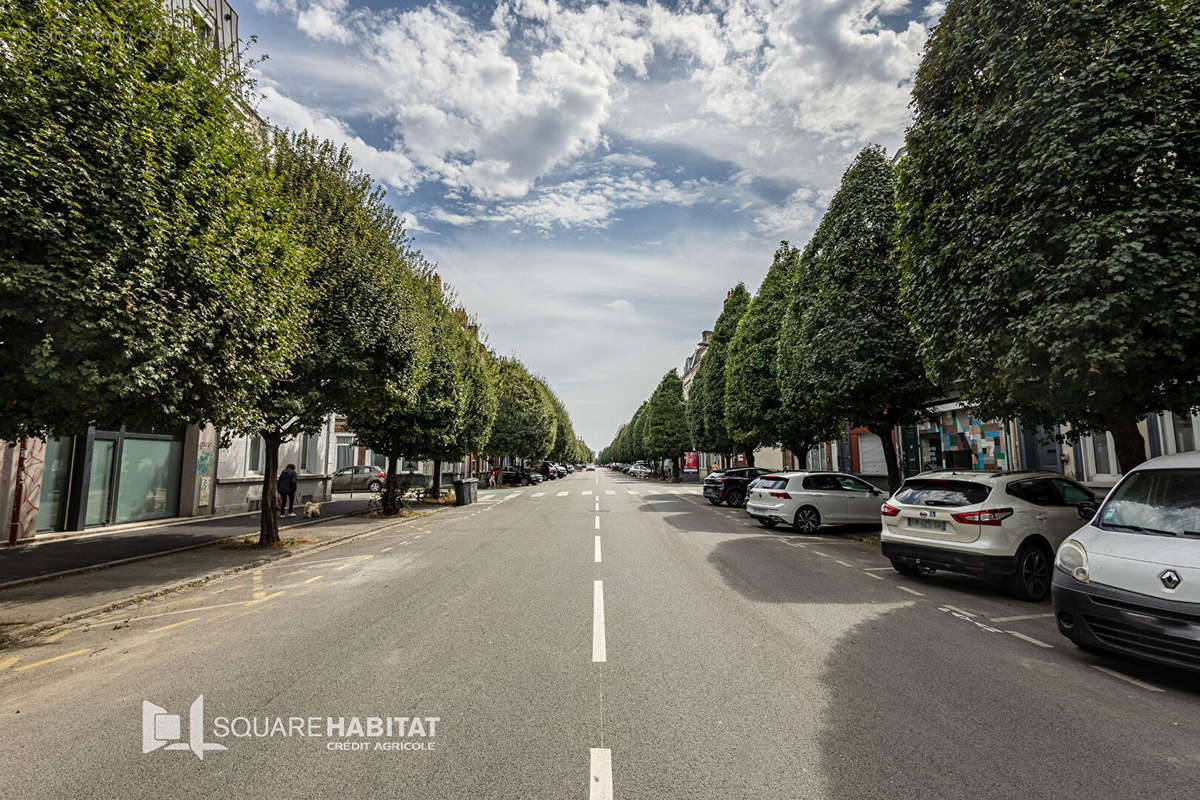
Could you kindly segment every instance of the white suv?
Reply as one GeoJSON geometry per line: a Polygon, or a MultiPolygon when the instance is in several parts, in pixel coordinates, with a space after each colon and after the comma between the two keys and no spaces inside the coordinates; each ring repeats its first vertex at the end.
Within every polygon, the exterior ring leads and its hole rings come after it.
{"type": "Polygon", "coordinates": [[[881,549],[898,572],[911,575],[924,574],[940,569],[1002,581],[1017,598],[1039,602],[1049,594],[1054,554],[1059,544],[1078,527],[1078,504],[1096,502],[1092,492],[1059,474],[1050,472],[978,472],[940,471],[910,477],[882,507],[881,549]]]}
{"type": "Polygon", "coordinates": [[[1089,521],[1062,543],[1057,554],[1052,585],[1058,630],[1081,646],[1104,649],[1200,672],[1200,452],[1154,458],[1133,469],[1113,488],[1100,508],[1080,506],[1080,516],[1089,521]]]}

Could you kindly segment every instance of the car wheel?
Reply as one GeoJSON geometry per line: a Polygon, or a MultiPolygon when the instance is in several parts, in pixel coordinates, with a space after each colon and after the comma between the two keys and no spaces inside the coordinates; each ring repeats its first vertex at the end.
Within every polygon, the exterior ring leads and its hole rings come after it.
{"type": "Polygon", "coordinates": [[[368,485],[367,489],[372,492],[376,492],[380,491],[382,487],[382,483],[378,480],[372,480],[368,485]]]}
{"type": "Polygon", "coordinates": [[[900,574],[907,577],[920,577],[921,571],[915,566],[896,559],[891,559],[891,564],[895,571],[900,574]]]}
{"type": "Polygon", "coordinates": [[[821,523],[819,511],[815,508],[811,506],[805,506],[797,510],[793,523],[793,526],[797,531],[811,534],[817,531],[821,523]]]}
{"type": "Polygon", "coordinates": [[[725,501],[730,508],[740,508],[744,505],[745,499],[745,495],[740,491],[734,490],[727,493],[725,501]]]}
{"type": "Polygon", "coordinates": [[[756,519],[760,525],[765,528],[770,529],[774,529],[778,524],[776,520],[760,518],[756,519]]]}
{"type": "Polygon", "coordinates": [[[1014,571],[1010,579],[1010,591],[1017,599],[1033,602],[1039,602],[1045,599],[1050,590],[1052,570],[1052,556],[1048,547],[1039,542],[1028,542],[1018,550],[1014,565],[1014,571]]]}

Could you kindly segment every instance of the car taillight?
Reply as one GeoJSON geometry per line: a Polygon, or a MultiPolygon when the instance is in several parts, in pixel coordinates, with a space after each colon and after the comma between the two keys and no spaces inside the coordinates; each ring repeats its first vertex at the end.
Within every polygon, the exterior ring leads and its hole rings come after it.
{"type": "Polygon", "coordinates": [[[880,512],[882,516],[889,517],[894,517],[900,515],[900,509],[893,506],[885,502],[881,505],[880,512]]]}
{"type": "Polygon", "coordinates": [[[379,471],[376,476],[379,477],[386,477],[386,473],[379,471]]]}
{"type": "Polygon", "coordinates": [[[771,491],[769,496],[781,499],[792,499],[789,493],[785,491],[771,491]]]}
{"type": "Polygon", "coordinates": [[[955,513],[951,515],[956,522],[967,524],[976,524],[994,526],[1000,526],[1003,519],[1010,517],[1014,513],[1011,508],[997,509],[955,513]]]}

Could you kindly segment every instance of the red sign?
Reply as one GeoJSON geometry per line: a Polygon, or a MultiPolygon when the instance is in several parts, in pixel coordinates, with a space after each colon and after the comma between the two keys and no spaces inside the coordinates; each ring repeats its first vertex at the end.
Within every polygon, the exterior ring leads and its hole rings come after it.
{"type": "Polygon", "coordinates": [[[683,456],[683,470],[685,473],[692,472],[698,472],[699,466],[699,452],[685,452],[683,456]]]}

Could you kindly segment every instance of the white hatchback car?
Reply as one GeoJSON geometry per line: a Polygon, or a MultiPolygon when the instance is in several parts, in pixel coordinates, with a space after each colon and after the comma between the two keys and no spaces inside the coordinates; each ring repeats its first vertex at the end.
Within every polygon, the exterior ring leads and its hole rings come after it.
{"type": "Polygon", "coordinates": [[[881,499],[887,494],[866,481],[848,474],[832,472],[778,472],[759,476],[751,488],[746,506],[747,513],[765,527],[772,528],[781,523],[792,525],[796,530],[806,533],[814,533],[822,524],[873,523],[878,520],[881,499]]]}
{"type": "Polygon", "coordinates": [[[1200,452],[1154,458],[1131,470],[1110,492],[1100,508],[1082,506],[1078,512],[1089,521],[1063,542],[1057,552],[1053,582],[1053,599],[1059,631],[1080,646],[1103,649],[1200,672],[1200,452]]]}
{"type": "Polygon", "coordinates": [[[1095,502],[1095,496],[1084,487],[1054,472],[1000,472],[938,471],[912,477],[879,509],[882,517],[881,550],[899,573],[912,575],[927,574],[939,569],[987,578],[1005,583],[1013,595],[1024,600],[1039,601],[1049,595],[1053,560],[1058,545],[1078,527],[1078,504],[1095,502]]]}

